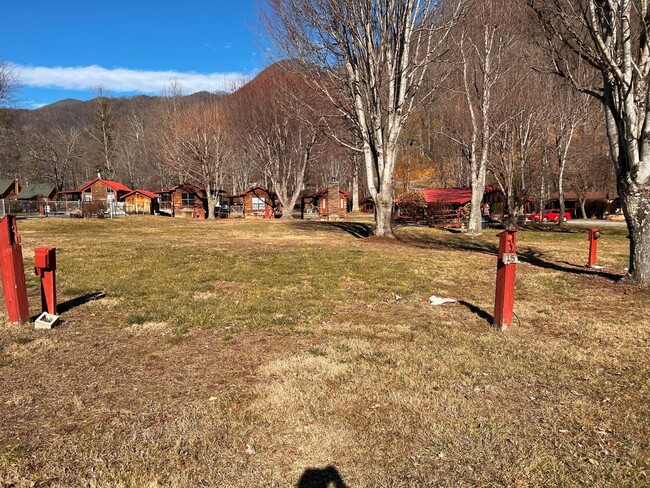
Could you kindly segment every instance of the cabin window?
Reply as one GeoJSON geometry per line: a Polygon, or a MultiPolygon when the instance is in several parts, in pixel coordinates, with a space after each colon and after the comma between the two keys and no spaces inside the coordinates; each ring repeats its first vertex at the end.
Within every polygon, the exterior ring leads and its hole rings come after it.
{"type": "Polygon", "coordinates": [[[264,199],[257,197],[252,197],[252,210],[255,211],[259,211],[264,210],[265,205],[264,200],[264,199]]]}
{"type": "Polygon", "coordinates": [[[189,193],[182,193],[182,200],[181,204],[185,207],[190,206],[194,206],[195,204],[195,199],[193,194],[189,193]]]}
{"type": "Polygon", "coordinates": [[[111,188],[107,188],[107,201],[109,204],[114,203],[115,199],[115,197],[114,190],[111,188]]]}
{"type": "Polygon", "coordinates": [[[342,197],[340,200],[340,207],[338,208],[344,209],[346,208],[345,201],[344,197],[343,199],[342,197]]]}
{"type": "Polygon", "coordinates": [[[327,207],[327,201],[326,199],[322,199],[321,201],[321,205],[323,209],[326,209],[327,207]]]}
{"type": "Polygon", "coordinates": [[[84,201],[88,202],[91,201],[92,201],[92,192],[91,188],[89,188],[84,191],[84,201]]]}

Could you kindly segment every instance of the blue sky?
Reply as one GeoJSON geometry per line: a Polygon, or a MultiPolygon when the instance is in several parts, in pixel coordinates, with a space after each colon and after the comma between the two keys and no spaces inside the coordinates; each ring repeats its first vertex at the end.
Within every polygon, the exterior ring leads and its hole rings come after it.
{"type": "Polygon", "coordinates": [[[214,91],[225,89],[257,73],[267,62],[261,50],[255,13],[257,0],[220,1],[216,0],[110,0],[106,1],[40,0],[1,0],[0,5],[0,58],[11,64],[22,86],[17,95],[18,106],[33,108],[65,98],[89,99],[93,96],[94,87],[100,84],[113,96],[125,96],[139,93],[159,94],[172,78],[179,80],[185,93],[203,90],[214,91]]]}

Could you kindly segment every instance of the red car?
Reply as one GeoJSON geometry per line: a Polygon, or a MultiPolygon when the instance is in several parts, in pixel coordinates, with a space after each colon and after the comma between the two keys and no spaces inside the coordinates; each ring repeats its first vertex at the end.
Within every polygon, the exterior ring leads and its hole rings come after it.
{"type": "MultiPolygon", "coordinates": [[[[545,210],[541,217],[541,222],[559,222],[560,218],[560,209],[552,209],[550,210],[545,210]]],[[[535,213],[530,215],[530,219],[534,222],[540,222],[540,213],[535,213]]],[[[571,220],[571,214],[565,211],[562,220],[564,222],[571,220]]]]}

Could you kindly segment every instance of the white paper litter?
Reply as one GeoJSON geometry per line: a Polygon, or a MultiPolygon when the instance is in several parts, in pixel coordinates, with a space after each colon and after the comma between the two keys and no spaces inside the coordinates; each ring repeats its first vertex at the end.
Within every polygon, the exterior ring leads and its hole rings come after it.
{"type": "Polygon", "coordinates": [[[457,299],[451,298],[442,298],[435,295],[433,295],[429,297],[430,304],[436,306],[442,305],[446,303],[452,303],[457,302],[457,299]]]}

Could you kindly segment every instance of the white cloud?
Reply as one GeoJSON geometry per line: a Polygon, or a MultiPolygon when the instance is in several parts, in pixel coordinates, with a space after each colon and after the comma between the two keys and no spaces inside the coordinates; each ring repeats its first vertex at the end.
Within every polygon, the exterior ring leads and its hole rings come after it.
{"type": "Polygon", "coordinates": [[[36,67],[12,64],[20,84],[24,86],[86,91],[91,90],[101,85],[104,89],[113,92],[136,92],[150,94],[160,94],[174,80],[179,82],[184,93],[188,94],[200,91],[231,91],[233,87],[241,85],[247,77],[244,73],[212,73],[204,74],[192,72],[162,71],[149,71],[120,68],[107,69],[97,65],[73,67],[36,67]]]}

